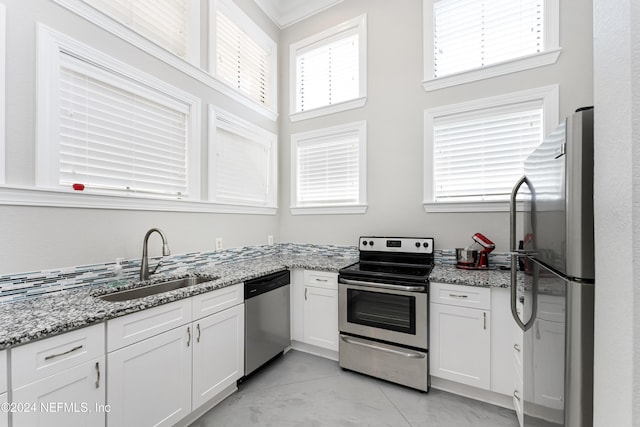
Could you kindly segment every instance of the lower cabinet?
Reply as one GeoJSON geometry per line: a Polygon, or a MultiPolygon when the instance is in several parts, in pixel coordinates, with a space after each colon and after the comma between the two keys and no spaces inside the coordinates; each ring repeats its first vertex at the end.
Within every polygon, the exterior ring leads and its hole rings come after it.
{"type": "Polygon", "coordinates": [[[490,290],[486,288],[479,288],[457,285],[448,285],[437,283],[431,283],[430,325],[430,371],[432,376],[438,377],[484,389],[490,389],[491,360],[490,301],[490,290]]]}
{"type": "Polygon", "coordinates": [[[215,314],[211,315],[193,323],[193,329],[195,336],[195,342],[193,346],[193,372],[192,409],[194,410],[233,384],[244,375],[244,303],[215,314]]]}
{"type": "Polygon", "coordinates": [[[17,405],[12,415],[13,421],[13,426],[40,426],[45,427],[56,426],[65,427],[104,426],[106,413],[105,398],[105,358],[101,357],[95,360],[67,370],[13,390],[12,402],[17,405]]]}
{"type": "Polygon", "coordinates": [[[190,324],[160,334],[110,353],[107,357],[109,369],[107,379],[109,385],[107,397],[110,407],[108,415],[108,426],[116,427],[152,425],[157,426],[171,426],[191,412],[191,383],[192,373],[191,346],[194,340],[190,324]]]}

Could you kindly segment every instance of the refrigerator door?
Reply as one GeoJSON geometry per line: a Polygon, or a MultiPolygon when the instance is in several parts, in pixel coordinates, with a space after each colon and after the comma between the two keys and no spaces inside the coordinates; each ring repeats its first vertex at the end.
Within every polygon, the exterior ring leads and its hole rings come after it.
{"type": "Polygon", "coordinates": [[[570,278],[594,280],[593,237],[593,109],[578,112],[564,120],[540,145],[525,161],[525,173],[532,196],[531,209],[525,213],[526,236],[524,249],[534,258],[570,278]]]}
{"type": "Polygon", "coordinates": [[[531,317],[532,302],[537,301],[537,307],[532,327],[524,332],[523,345],[523,409],[525,426],[554,426],[583,427],[592,425],[593,399],[593,372],[593,284],[576,282],[567,280],[535,260],[531,260],[531,281],[525,281],[524,298],[524,309],[525,317],[531,317]]]}

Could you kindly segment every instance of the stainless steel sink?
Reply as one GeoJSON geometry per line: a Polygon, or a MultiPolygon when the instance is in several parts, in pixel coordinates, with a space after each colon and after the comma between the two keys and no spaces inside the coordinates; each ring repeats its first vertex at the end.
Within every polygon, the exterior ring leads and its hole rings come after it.
{"type": "Polygon", "coordinates": [[[119,302],[141,298],[166,292],[194,285],[219,279],[219,277],[188,277],[186,278],[176,279],[151,285],[141,287],[107,294],[100,296],[99,298],[105,301],[114,302],[119,302]]]}

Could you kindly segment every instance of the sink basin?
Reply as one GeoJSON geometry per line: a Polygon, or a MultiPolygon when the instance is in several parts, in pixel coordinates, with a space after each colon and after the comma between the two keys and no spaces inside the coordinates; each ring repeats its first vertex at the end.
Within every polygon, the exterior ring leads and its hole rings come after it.
{"type": "Polygon", "coordinates": [[[132,289],[106,294],[99,297],[101,300],[112,302],[118,302],[141,298],[183,288],[193,285],[211,281],[218,279],[220,277],[188,277],[186,278],[176,279],[132,289]]]}

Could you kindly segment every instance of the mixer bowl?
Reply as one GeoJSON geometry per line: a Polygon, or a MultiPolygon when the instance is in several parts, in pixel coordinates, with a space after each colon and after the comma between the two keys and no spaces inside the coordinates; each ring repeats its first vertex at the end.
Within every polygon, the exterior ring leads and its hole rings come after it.
{"type": "Polygon", "coordinates": [[[477,265],[478,259],[479,251],[470,249],[462,248],[456,248],[456,255],[457,263],[463,265],[477,265]]]}

